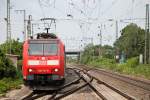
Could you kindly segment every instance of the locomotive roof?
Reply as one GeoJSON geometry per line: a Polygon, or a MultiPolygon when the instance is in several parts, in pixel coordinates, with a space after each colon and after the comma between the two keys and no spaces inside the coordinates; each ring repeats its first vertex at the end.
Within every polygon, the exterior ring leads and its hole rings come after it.
{"type": "Polygon", "coordinates": [[[57,39],[58,38],[55,34],[51,33],[38,33],[37,35],[37,39],[57,39]]]}
{"type": "Polygon", "coordinates": [[[32,39],[27,42],[29,43],[56,43],[60,40],[58,39],[32,39]]]}
{"type": "Polygon", "coordinates": [[[55,34],[51,33],[38,33],[37,36],[37,38],[31,38],[26,42],[29,43],[58,43],[58,41],[62,43],[62,42],[55,34]]]}

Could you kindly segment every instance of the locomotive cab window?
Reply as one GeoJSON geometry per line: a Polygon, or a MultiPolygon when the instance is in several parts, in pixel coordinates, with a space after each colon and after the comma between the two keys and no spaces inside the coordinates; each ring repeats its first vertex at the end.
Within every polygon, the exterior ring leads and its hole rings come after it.
{"type": "Polygon", "coordinates": [[[57,51],[58,48],[56,43],[52,43],[50,44],[44,44],[44,55],[57,55],[57,53],[58,49],[57,51]]]}
{"type": "Polygon", "coordinates": [[[32,55],[43,55],[43,44],[39,44],[33,43],[35,44],[31,43],[33,44],[29,44],[29,54],[32,55]]]}
{"type": "Polygon", "coordinates": [[[29,55],[57,55],[58,51],[58,44],[56,43],[30,43],[29,46],[29,55]]]}

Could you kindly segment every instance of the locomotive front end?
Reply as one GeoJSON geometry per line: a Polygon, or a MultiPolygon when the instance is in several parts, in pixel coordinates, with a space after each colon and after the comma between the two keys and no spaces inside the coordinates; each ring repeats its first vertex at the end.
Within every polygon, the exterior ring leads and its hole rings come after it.
{"type": "Polygon", "coordinates": [[[35,85],[44,84],[46,85],[50,83],[57,82],[55,81],[63,82],[65,78],[65,72],[64,68],[65,64],[64,51],[64,46],[59,39],[51,39],[43,40],[39,39],[41,40],[30,40],[26,43],[24,45],[24,55],[23,72],[23,76],[25,83],[25,84],[30,85],[35,85]]]}

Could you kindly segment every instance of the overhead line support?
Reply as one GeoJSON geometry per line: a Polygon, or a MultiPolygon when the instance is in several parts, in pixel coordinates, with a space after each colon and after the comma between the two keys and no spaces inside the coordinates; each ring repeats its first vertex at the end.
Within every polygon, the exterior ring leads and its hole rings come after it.
{"type": "Polygon", "coordinates": [[[7,43],[9,43],[9,48],[7,45],[7,49],[6,51],[8,54],[8,51],[11,55],[11,26],[10,19],[11,21],[10,16],[10,8],[11,10],[10,5],[10,0],[7,0],[7,16],[6,20],[7,24],[7,43]]]}

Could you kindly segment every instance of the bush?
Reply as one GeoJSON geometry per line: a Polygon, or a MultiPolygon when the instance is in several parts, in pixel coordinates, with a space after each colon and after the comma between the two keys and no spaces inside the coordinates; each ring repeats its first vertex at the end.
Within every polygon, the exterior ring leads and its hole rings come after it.
{"type": "Polygon", "coordinates": [[[97,67],[99,67],[109,69],[115,69],[113,68],[117,65],[115,65],[115,60],[106,58],[95,57],[94,60],[88,62],[87,64],[97,67]]]}
{"type": "Polygon", "coordinates": [[[2,44],[0,44],[0,48],[2,52],[3,51],[6,55],[8,53],[7,48],[9,44],[10,41],[13,48],[11,48],[11,53],[15,55],[18,55],[20,57],[17,59],[22,59],[22,52],[23,46],[22,48],[22,43],[17,40],[18,41],[14,40],[13,40],[6,42],[2,44]]]}
{"type": "Polygon", "coordinates": [[[128,59],[126,63],[122,64],[117,64],[116,65],[115,60],[106,58],[95,57],[94,60],[92,60],[87,63],[88,65],[100,68],[112,70],[116,72],[122,73],[125,74],[133,75],[142,77],[150,79],[150,67],[149,67],[150,65],[139,65],[138,61],[138,57],[135,57],[128,59]]]}
{"type": "Polygon", "coordinates": [[[20,69],[22,69],[22,60],[18,60],[17,67],[20,69]]]}
{"type": "Polygon", "coordinates": [[[16,89],[21,88],[20,84],[22,84],[22,80],[9,78],[4,78],[0,80],[0,94],[4,93],[9,90],[12,89],[16,89]]]}
{"type": "Polygon", "coordinates": [[[134,69],[136,75],[148,78],[149,80],[150,78],[150,65],[141,65],[143,64],[139,65],[134,69]]]}
{"type": "Polygon", "coordinates": [[[6,57],[2,51],[0,49],[0,79],[6,77],[10,77],[14,78],[16,75],[16,69],[13,65],[12,61],[6,57]]]}
{"type": "Polygon", "coordinates": [[[18,60],[17,69],[17,78],[22,79],[22,60],[18,60]]]}
{"type": "Polygon", "coordinates": [[[130,58],[128,61],[127,59],[127,62],[126,66],[131,67],[135,67],[139,64],[138,59],[138,57],[133,57],[134,58],[130,58]]]}

